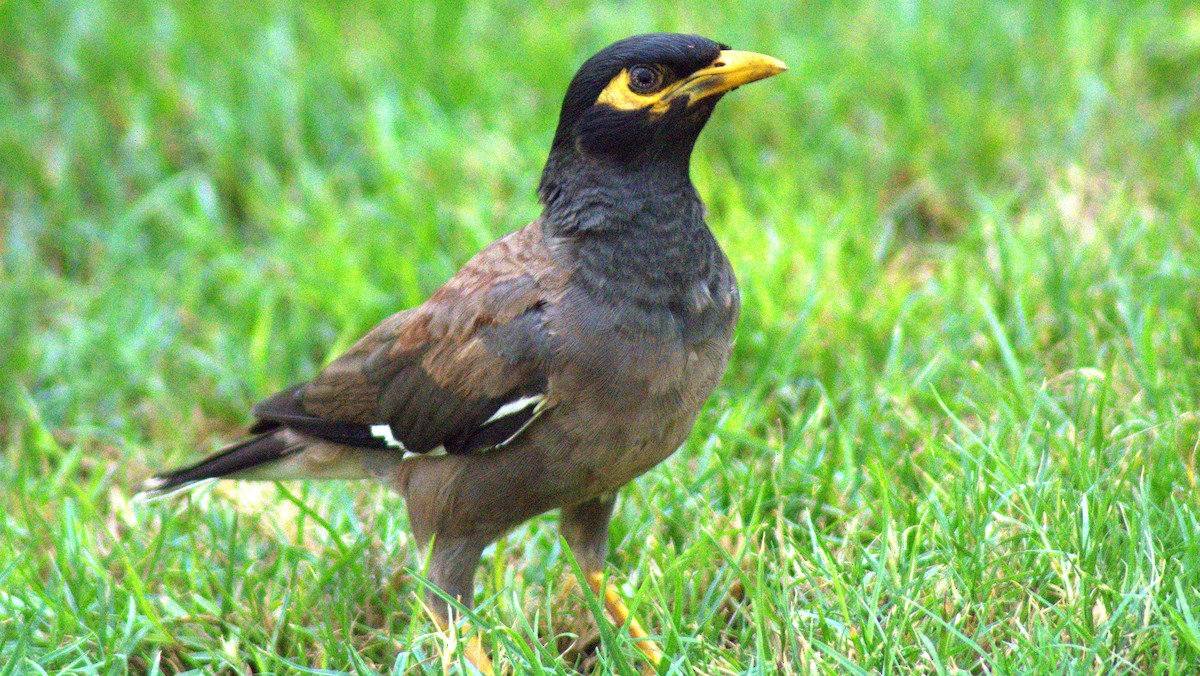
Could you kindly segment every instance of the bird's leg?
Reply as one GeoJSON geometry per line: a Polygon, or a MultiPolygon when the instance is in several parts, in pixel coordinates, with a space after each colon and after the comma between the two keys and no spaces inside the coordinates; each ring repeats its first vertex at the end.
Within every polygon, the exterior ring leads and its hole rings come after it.
{"type": "Polygon", "coordinates": [[[648,635],[637,620],[631,616],[624,600],[615,586],[607,582],[603,571],[607,554],[608,528],[616,499],[616,493],[610,493],[574,506],[563,508],[560,520],[560,530],[579,563],[588,585],[604,602],[606,613],[615,625],[628,627],[628,631],[636,646],[656,668],[664,656],[661,649],[648,635]]]}
{"type": "Polygon", "coordinates": [[[656,668],[663,659],[663,653],[657,642],[650,638],[637,619],[631,616],[622,596],[615,586],[606,582],[602,571],[586,572],[588,584],[596,594],[604,599],[606,612],[614,623],[619,626],[628,625],[628,631],[636,646],[656,668]]]}
{"type": "MultiPolygon", "coordinates": [[[[479,634],[471,634],[463,648],[463,657],[484,676],[495,676],[495,671],[487,652],[483,647],[479,634]]],[[[444,669],[450,664],[453,648],[458,639],[457,630],[452,623],[452,618],[443,619],[434,617],[443,633],[447,644],[447,652],[443,659],[444,669]]],[[[463,631],[467,632],[470,627],[470,623],[463,623],[463,631]]]]}
{"type": "MultiPolygon", "coordinates": [[[[471,540],[456,540],[445,538],[435,538],[429,562],[428,579],[442,591],[468,608],[473,607],[474,575],[484,546],[471,540]]],[[[452,651],[457,642],[457,631],[454,620],[457,613],[454,607],[431,589],[426,592],[427,606],[440,630],[446,635],[448,650],[452,651]]],[[[494,668],[478,634],[471,634],[463,648],[463,655],[483,676],[494,676],[494,668]]],[[[463,623],[464,634],[469,628],[469,623],[463,623]]],[[[449,652],[444,661],[449,663],[449,652]]]]}

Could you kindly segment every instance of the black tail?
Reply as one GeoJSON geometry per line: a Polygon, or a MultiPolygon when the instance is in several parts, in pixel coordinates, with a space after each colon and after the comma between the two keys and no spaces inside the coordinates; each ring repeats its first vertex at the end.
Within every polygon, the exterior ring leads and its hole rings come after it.
{"type": "Polygon", "coordinates": [[[162,496],[188,487],[192,484],[206,480],[224,478],[281,458],[299,448],[284,441],[283,436],[275,430],[240,441],[193,465],[153,476],[143,484],[141,492],[148,497],[162,496]]]}

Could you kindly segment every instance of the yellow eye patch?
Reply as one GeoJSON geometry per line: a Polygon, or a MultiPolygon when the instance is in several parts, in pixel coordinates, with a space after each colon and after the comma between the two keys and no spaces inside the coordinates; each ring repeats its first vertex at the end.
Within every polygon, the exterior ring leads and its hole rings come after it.
{"type": "Polygon", "coordinates": [[[639,94],[631,88],[629,71],[625,68],[611,80],[597,98],[596,105],[605,105],[617,110],[626,111],[647,110],[654,116],[662,115],[668,110],[675,99],[687,96],[688,105],[709,97],[723,94],[739,86],[777,74],[787,70],[786,64],[773,57],[755,53],[723,49],[711,64],[670,83],[653,93],[639,94]]]}
{"type": "Polygon", "coordinates": [[[654,114],[662,114],[670,107],[669,94],[675,87],[669,85],[655,92],[647,94],[640,94],[633,91],[630,86],[629,69],[624,69],[616,75],[602,91],[596,101],[596,105],[606,105],[617,110],[630,111],[648,109],[654,114]]]}

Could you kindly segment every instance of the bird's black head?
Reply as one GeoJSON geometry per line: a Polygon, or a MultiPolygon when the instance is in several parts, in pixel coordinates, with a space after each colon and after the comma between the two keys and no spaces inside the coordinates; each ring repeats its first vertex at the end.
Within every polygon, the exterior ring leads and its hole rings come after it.
{"type": "Polygon", "coordinates": [[[727,46],[696,35],[658,33],[634,36],[612,44],[585,62],[573,79],[564,98],[558,126],[542,183],[542,191],[561,173],[580,168],[581,164],[603,164],[611,170],[672,169],[686,171],[693,144],[722,95],[738,86],[779,73],[787,68],[780,61],[769,56],[731,50],[727,46]]]}

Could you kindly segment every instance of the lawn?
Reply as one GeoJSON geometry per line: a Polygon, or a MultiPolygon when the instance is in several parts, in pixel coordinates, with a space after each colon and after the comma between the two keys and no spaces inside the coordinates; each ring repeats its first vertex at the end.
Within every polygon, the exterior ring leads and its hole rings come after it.
{"type": "MultiPolygon", "coordinates": [[[[612,530],[611,568],[678,674],[919,673],[1197,673],[1200,658],[1200,92],[1200,12],[1193,2],[744,2],[686,10],[675,3],[329,2],[0,1],[0,673],[440,673],[440,642],[419,603],[421,569],[399,497],[368,484],[223,484],[192,496],[140,505],[130,498],[149,473],[198,458],[239,435],[254,400],[311,375],[387,314],[420,302],[480,247],[538,215],[535,188],[568,79],[587,56],[617,38],[651,30],[689,30],[786,60],[790,72],[727,96],[697,145],[692,170],[712,227],[738,272],[745,304],[732,365],[684,449],[625,489],[612,530]]],[[[643,666],[631,641],[615,632],[598,648],[596,629],[551,514],[516,530],[487,553],[477,581],[477,624],[495,659],[515,673],[634,673],[643,666]]]]}

